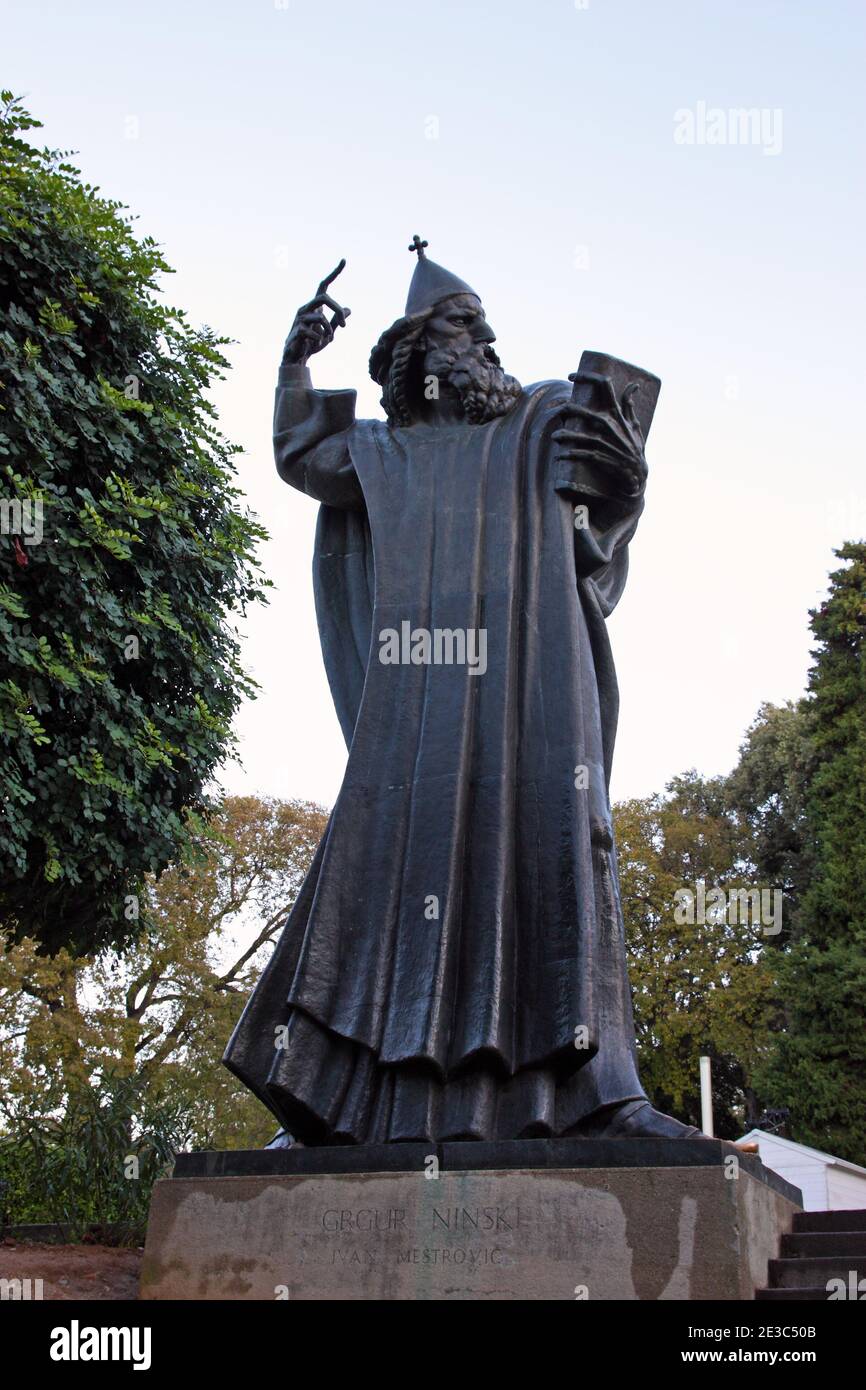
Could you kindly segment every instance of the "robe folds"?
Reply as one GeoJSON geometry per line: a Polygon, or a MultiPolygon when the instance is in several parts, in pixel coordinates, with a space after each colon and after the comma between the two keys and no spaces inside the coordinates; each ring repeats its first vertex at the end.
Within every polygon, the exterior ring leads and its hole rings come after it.
{"type": "Polygon", "coordinates": [[[579,1133],[581,1124],[601,1108],[645,1097],[636,1072],[633,1022],[608,790],[619,699],[605,624],[625,585],[629,544],[644,502],[641,493],[619,495],[609,470],[560,458],[551,437],[571,390],[565,381],[531,385],[506,415],[486,424],[391,426],[355,418],[355,392],[313,390],[306,367],[281,368],[273,437],[280,476],[320,502],[313,584],[325,665],[349,752],[344,781],[317,853],[275,950],[229,1042],[224,1063],[269,1107],[288,1131],[308,1144],[511,1138],[579,1133]],[[487,665],[383,660],[383,633],[485,632],[487,665]],[[589,526],[575,526],[575,504],[589,503],[589,526]]]}

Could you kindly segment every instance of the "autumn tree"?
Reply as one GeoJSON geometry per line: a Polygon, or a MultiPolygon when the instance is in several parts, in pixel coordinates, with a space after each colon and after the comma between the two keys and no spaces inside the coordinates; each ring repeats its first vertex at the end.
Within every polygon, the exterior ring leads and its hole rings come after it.
{"type": "Polygon", "coordinates": [[[736,814],[730,808],[724,779],[702,779],[692,772],[671,782],[667,795],[624,801],[614,807],[629,969],[633,994],[640,1075],[654,1105],[691,1123],[700,1125],[699,1056],[709,1054],[713,1062],[715,1130],[730,1138],[757,1119],[761,1106],[754,1089],[754,1074],[767,1049],[778,1011],[775,996],[773,963],[760,922],[742,921],[742,914],[701,913],[696,905],[690,922],[678,894],[717,888],[726,892],[754,886],[754,867],[745,855],[748,839],[736,814]]]}
{"type": "MultiPolygon", "coordinates": [[[[144,1143],[152,1116],[171,1117],[168,1140],[197,1147],[237,1148],[262,1146],[278,1127],[266,1109],[220,1065],[223,1048],[283,926],[325,827],[325,812],[310,803],[248,797],[228,798],[198,838],[196,863],[171,869],[148,884],[145,929],[121,958],[107,949],[96,958],[76,958],[64,950],[49,958],[30,939],[10,946],[0,960],[0,1128],[20,1144],[36,1136],[43,1152],[54,1152],[65,1143],[67,1120],[79,1134],[82,1111],[97,1135],[99,1113],[116,1116],[125,1105],[130,1139],[117,1157],[119,1165],[134,1134],[144,1143]]],[[[39,1170],[29,1176],[39,1190],[39,1170]]]]}

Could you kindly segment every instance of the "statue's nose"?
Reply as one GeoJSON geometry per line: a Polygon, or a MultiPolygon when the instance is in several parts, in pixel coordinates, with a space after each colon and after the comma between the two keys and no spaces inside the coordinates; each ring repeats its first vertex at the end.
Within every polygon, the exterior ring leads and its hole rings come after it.
{"type": "Polygon", "coordinates": [[[473,328],[473,337],[475,341],[483,343],[492,343],[496,341],[496,336],[490,324],[484,319],[479,318],[474,321],[473,328]]]}

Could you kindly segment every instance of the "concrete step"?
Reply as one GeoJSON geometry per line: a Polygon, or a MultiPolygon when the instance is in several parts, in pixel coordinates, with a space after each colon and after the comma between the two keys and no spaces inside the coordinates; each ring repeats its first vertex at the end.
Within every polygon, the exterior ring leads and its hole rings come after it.
{"type": "Polygon", "coordinates": [[[841,1254],[828,1256],[769,1260],[768,1265],[768,1282],[770,1288],[811,1288],[820,1287],[826,1291],[827,1282],[832,1279],[842,1279],[847,1284],[852,1273],[858,1281],[866,1278],[866,1256],[848,1255],[841,1254]]]}
{"type": "Polygon", "coordinates": [[[855,1209],[853,1210],[842,1210],[796,1213],[793,1219],[793,1233],[822,1232],[839,1231],[843,1232],[866,1231],[866,1209],[855,1209]]]}
{"type": "Polygon", "coordinates": [[[852,1256],[866,1258],[866,1230],[849,1232],[845,1231],[811,1232],[788,1234],[782,1235],[780,1254],[782,1258],[834,1256],[852,1256]]]}
{"type": "Polygon", "coordinates": [[[777,1288],[757,1289],[755,1295],[756,1301],[827,1301],[828,1296],[827,1291],[824,1287],[803,1287],[801,1288],[777,1288]]]}

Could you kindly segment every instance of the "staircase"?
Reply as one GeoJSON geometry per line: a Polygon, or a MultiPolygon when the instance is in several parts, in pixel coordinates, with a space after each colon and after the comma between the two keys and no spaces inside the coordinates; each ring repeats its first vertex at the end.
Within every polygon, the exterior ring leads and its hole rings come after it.
{"type": "Polygon", "coordinates": [[[793,1232],[782,1236],[780,1258],[768,1261],[769,1287],[756,1291],[756,1299],[766,1301],[826,1301],[829,1296],[827,1284],[830,1279],[844,1280],[847,1297],[866,1300],[866,1209],[798,1213],[793,1217],[793,1232]],[[865,1280],[861,1290],[851,1289],[861,1280],[865,1280]]]}

